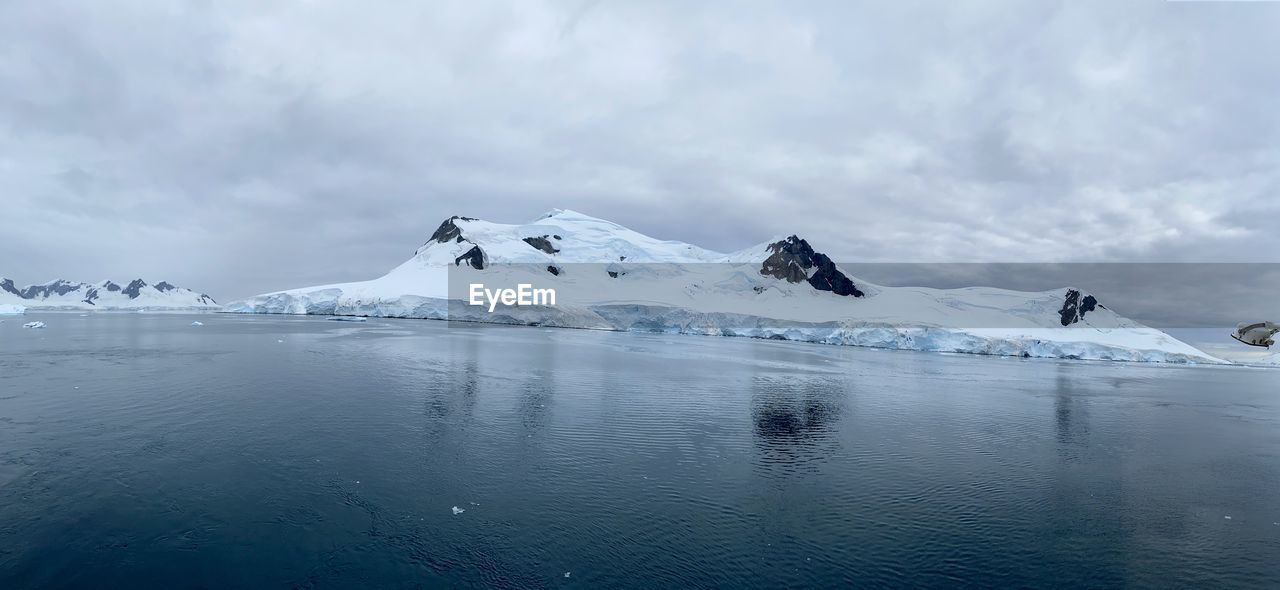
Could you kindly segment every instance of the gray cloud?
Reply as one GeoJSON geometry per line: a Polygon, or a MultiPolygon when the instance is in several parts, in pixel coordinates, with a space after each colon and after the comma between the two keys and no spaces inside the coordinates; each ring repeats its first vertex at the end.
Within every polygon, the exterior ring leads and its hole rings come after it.
{"type": "Polygon", "coordinates": [[[1280,5],[1267,3],[979,2],[875,3],[655,2],[381,3],[374,9],[347,2],[193,2],[160,9],[152,2],[52,2],[0,3],[0,174],[5,227],[0,234],[0,274],[24,281],[145,277],[170,280],[227,299],[275,289],[373,277],[404,260],[446,215],[467,214],[505,222],[527,221],[550,207],[574,208],[658,236],[731,251],[780,234],[799,233],[840,261],[1278,261],[1280,122],[1273,109],[1280,92],[1280,5]]]}

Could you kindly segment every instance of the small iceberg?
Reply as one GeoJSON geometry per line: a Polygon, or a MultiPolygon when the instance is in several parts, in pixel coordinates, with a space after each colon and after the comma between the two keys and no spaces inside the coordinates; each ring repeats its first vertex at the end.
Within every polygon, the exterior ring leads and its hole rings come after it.
{"type": "Polygon", "coordinates": [[[36,329],[40,329],[45,328],[46,324],[40,321],[34,321],[23,324],[24,328],[36,329]]]}
{"type": "Polygon", "coordinates": [[[26,309],[24,306],[15,304],[0,304],[0,315],[20,315],[25,314],[26,309]]]}
{"type": "Polygon", "coordinates": [[[453,505],[452,510],[452,514],[457,515],[462,514],[466,510],[453,505]]]}
{"type": "Polygon", "coordinates": [[[360,322],[366,322],[368,317],[360,316],[334,316],[325,318],[330,321],[360,322]]]}
{"type": "Polygon", "coordinates": [[[203,326],[204,324],[202,322],[198,321],[193,321],[191,324],[191,326],[203,326]]]}

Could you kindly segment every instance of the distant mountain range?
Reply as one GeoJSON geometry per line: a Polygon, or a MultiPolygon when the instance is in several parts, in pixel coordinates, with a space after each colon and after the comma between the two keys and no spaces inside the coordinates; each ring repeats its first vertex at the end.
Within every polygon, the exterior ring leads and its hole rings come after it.
{"type": "Polygon", "coordinates": [[[0,304],[18,305],[30,309],[94,309],[101,310],[136,309],[219,309],[218,305],[214,299],[206,295],[162,281],[153,285],[137,278],[123,286],[108,280],[97,283],[78,283],[59,279],[43,284],[18,287],[12,279],[0,278],[0,304]]]}
{"type": "Polygon", "coordinates": [[[779,237],[734,253],[719,253],[686,243],[654,239],[612,222],[565,210],[554,210],[528,224],[500,224],[457,215],[443,221],[412,258],[381,277],[367,281],[302,288],[261,295],[226,305],[229,312],[343,315],[441,319],[614,330],[754,337],[874,347],[1000,355],[1168,362],[1219,362],[1163,332],[1121,317],[1083,290],[1065,287],[1045,292],[1022,292],[984,287],[941,289],[879,286],[852,276],[798,235],[779,237]],[[523,283],[556,289],[559,296],[555,306],[499,306],[495,311],[466,304],[468,283],[512,286],[523,283]]]}

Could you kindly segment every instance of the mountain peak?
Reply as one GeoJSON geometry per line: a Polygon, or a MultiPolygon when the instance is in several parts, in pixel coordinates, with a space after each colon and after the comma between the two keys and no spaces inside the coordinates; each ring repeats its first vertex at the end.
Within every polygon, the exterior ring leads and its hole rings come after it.
{"type": "Polygon", "coordinates": [[[767,245],[766,250],[771,254],[763,261],[760,271],[762,275],[782,279],[790,283],[806,281],[816,289],[835,293],[835,295],[861,297],[865,294],[824,254],[815,251],[807,241],[794,234],[784,239],[767,245]]]}
{"type": "Polygon", "coordinates": [[[136,299],[140,294],[142,288],[147,286],[146,282],[139,278],[134,280],[127,285],[122,292],[130,297],[130,299],[136,299]]]}
{"type": "Polygon", "coordinates": [[[454,222],[459,221],[476,221],[476,218],[454,215],[443,221],[427,242],[429,244],[433,242],[444,243],[454,240],[459,242],[463,241],[461,234],[461,228],[454,222]]]}
{"type": "Polygon", "coordinates": [[[591,222],[603,224],[613,227],[622,228],[623,226],[611,221],[579,212],[574,210],[556,208],[550,210],[531,223],[536,225],[547,220],[552,220],[566,222],[591,222]]]}

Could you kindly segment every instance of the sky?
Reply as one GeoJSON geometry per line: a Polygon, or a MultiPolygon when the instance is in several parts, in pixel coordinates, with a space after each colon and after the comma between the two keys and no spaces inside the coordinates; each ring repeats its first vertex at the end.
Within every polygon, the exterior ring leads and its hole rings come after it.
{"type": "Polygon", "coordinates": [[[499,2],[199,1],[0,1],[0,275],[25,285],[53,280],[167,280],[226,300],[279,289],[376,277],[408,258],[450,214],[523,224],[552,208],[571,208],[658,237],[729,251],[795,232],[840,262],[1280,262],[1280,3],[1024,1],[992,2],[708,2],[587,0],[499,2]]]}

